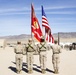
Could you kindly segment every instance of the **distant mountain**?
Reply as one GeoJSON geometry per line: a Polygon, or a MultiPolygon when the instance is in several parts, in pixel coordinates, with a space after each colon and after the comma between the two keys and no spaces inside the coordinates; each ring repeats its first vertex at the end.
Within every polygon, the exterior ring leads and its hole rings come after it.
{"type": "Polygon", "coordinates": [[[26,34],[22,34],[20,35],[15,35],[5,36],[1,36],[0,39],[25,39],[31,37],[31,36],[26,34]]]}
{"type": "MultiPolygon", "coordinates": [[[[0,39],[26,39],[31,37],[31,35],[26,34],[22,34],[20,35],[14,35],[10,36],[12,35],[8,36],[1,36],[0,39]]],[[[65,32],[60,32],[59,34],[60,38],[76,38],[76,32],[67,32],[69,33],[65,32]]],[[[53,35],[55,39],[56,38],[58,37],[58,33],[54,33],[53,35]]]]}
{"type": "MultiPolygon", "coordinates": [[[[59,35],[61,38],[76,38],[76,32],[60,32],[59,35]]],[[[54,33],[53,35],[56,39],[58,37],[58,33],[54,33]]]]}

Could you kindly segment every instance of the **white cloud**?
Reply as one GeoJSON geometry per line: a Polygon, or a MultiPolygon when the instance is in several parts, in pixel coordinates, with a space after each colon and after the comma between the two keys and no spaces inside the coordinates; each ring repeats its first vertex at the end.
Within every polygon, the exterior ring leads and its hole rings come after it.
{"type": "Polygon", "coordinates": [[[76,18],[51,18],[52,21],[52,19],[57,21],[60,20],[61,21],[62,20],[66,20],[64,21],[68,20],[72,20],[75,21],[76,19],[76,18]]]}
{"type": "Polygon", "coordinates": [[[1,13],[0,15],[19,15],[22,14],[20,15],[25,14],[31,14],[27,12],[16,12],[14,13],[1,13]]]}
{"type": "Polygon", "coordinates": [[[52,7],[45,7],[45,10],[54,9],[60,9],[71,8],[76,8],[76,6],[52,6],[54,7],[50,6],[52,7]]]}
{"type": "Polygon", "coordinates": [[[61,11],[57,12],[46,12],[46,14],[76,14],[76,12],[67,11],[59,12],[61,11]]]}
{"type": "Polygon", "coordinates": [[[22,8],[13,8],[7,9],[9,8],[4,9],[0,9],[0,13],[8,12],[12,12],[23,11],[27,11],[31,9],[24,7],[22,8]]]}
{"type": "Polygon", "coordinates": [[[0,15],[7,15],[20,14],[30,14],[30,12],[27,12],[31,10],[27,7],[28,8],[24,7],[22,8],[15,8],[7,9],[9,8],[4,9],[0,9],[0,15]]]}
{"type": "MultiPolygon", "coordinates": [[[[21,8],[15,8],[7,9],[9,8],[4,9],[0,9],[0,15],[7,15],[20,14],[30,14],[30,12],[28,11],[32,10],[27,7],[23,7],[21,8]]],[[[55,11],[54,12],[50,9],[55,9],[53,10],[60,9],[64,9],[68,8],[66,9],[71,8],[76,8],[76,6],[58,6],[54,7],[44,7],[44,10],[51,10],[51,12],[46,12],[46,14],[76,14],[75,10],[74,12],[72,11],[61,11],[63,12],[57,11],[59,12],[55,11]]],[[[36,13],[37,14],[41,14],[40,11],[42,10],[39,8],[34,8],[34,9],[36,13]]]]}

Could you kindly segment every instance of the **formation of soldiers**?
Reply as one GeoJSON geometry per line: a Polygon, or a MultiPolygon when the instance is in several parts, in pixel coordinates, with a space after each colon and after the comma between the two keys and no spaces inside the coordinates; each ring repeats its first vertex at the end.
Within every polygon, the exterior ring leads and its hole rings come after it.
{"type": "Polygon", "coordinates": [[[44,75],[46,72],[46,62],[47,58],[46,54],[48,54],[46,52],[48,48],[48,47],[52,49],[53,54],[52,57],[52,61],[55,75],[56,74],[57,74],[59,70],[59,65],[58,65],[60,61],[59,60],[59,53],[61,53],[61,49],[59,45],[58,46],[57,41],[54,41],[54,45],[50,46],[52,45],[48,46],[47,44],[48,43],[46,43],[44,38],[41,38],[41,40],[40,44],[37,44],[37,46],[34,44],[32,39],[29,39],[27,45],[26,43],[25,49],[21,44],[21,42],[17,42],[17,45],[14,49],[14,50],[16,54],[16,58],[15,56],[16,62],[16,69],[18,74],[21,73],[22,69],[23,55],[26,54],[27,65],[28,69],[28,73],[33,73],[33,66],[34,56],[34,52],[37,50],[39,54],[39,58],[40,62],[41,71],[44,75]]]}

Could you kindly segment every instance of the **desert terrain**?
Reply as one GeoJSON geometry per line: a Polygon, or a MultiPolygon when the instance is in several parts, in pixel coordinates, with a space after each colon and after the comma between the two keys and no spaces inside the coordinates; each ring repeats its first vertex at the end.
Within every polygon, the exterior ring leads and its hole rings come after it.
{"type": "MultiPolygon", "coordinates": [[[[18,75],[17,72],[16,74],[16,70],[15,57],[14,48],[11,46],[6,45],[5,49],[0,48],[0,75],[18,75]]],[[[59,66],[60,70],[59,68],[59,74],[57,74],[58,75],[75,75],[76,73],[76,50],[71,50],[71,51],[67,49],[62,49],[62,53],[60,55],[60,62],[59,66]]],[[[54,74],[54,72],[52,62],[52,50],[48,50],[47,53],[47,66],[46,73],[44,75],[56,75],[56,74],[54,74]]],[[[34,60],[33,69],[33,73],[31,75],[42,75],[40,67],[39,59],[39,55],[34,55],[34,60]]],[[[27,66],[26,59],[26,55],[23,55],[23,69],[21,74],[18,74],[21,75],[29,75],[27,72],[27,69],[26,64],[27,66]]],[[[6,41],[9,43],[14,43],[15,41],[15,43],[18,41],[14,40],[10,40],[12,41],[6,41]]],[[[70,42],[71,41],[72,42],[76,41],[76,39],[72,39],[70,40],[71,39],[67,40],[70,42]]],[[[68,41],[66,40],[68,39],[64,40],[66,39],[60,39],[65,42],[68,41]]],[[[24,42],[24,40],[21,41],[24,42]]]]}

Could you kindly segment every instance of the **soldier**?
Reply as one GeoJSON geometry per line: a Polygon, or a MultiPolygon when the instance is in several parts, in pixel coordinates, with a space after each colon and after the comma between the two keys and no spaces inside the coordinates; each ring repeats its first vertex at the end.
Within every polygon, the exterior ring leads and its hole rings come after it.
{"type": "Polygon", "coordinates": [[[56,39],[54,42],[54,45],[51,46],[53,54],[52,57],[52,61],[55,74],[57,74],[59,69],[59,65],[58,65],[60,61],[59,60],[59,53],[61,53],[61,47],[58,45],[56,39]]]}
{"type": "Polygon", "coordinates": [[[33,42],[32,43],[32,39],[29,39],[27,45],[26,43],[26,48],[27,56],[26,57],[27,61],[28,73],[33,73],[33,62],[34,58],[33,55],[35,50],[35,46],[33,42]]]}
{"type": "Polygon", "coordinates": [[[16,69],[18,74],[21,73],[22,69],[22,67],[23,55],[22,56],[23,52],[23,48],[24,49],[22,45],[21,46],[21,42],[17,42],[17,45],[14,50],[16,54],[15,58],[16,60],[16,69]]]}
{"type": "Polygon", "coordinates": [[[46,55],[47,46],[44,38],[42,36],[40,44],[38,45],[39,51],[39,56],[41,69],[42,73],[46,73],[46,58],[47,60],[46,55]]]}

